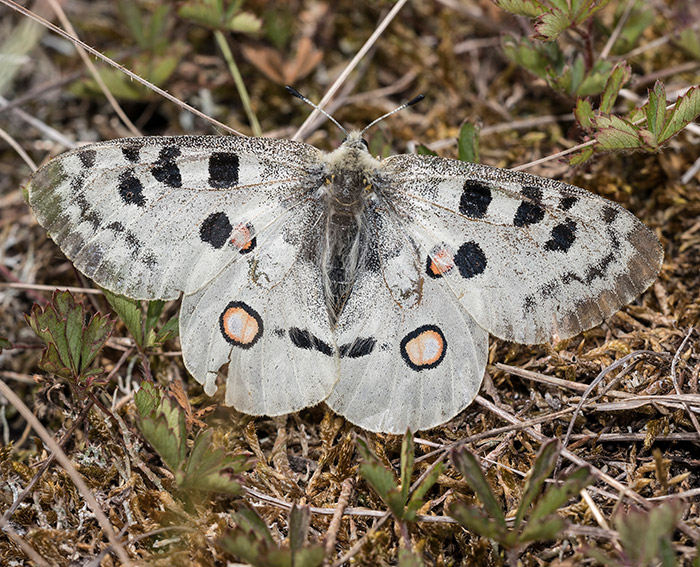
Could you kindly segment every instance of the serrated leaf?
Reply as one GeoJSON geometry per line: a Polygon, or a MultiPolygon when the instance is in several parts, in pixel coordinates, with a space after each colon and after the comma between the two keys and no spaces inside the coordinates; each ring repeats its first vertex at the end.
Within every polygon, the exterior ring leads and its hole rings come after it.
{"type": "Polygon", "coordinates": [[[612,1],[610,0],[549,0],[550,9],[539,17],[537,19],[534,26],[537,33],[535,37],[545,41],[552,41],[558,37],[563,31],[571,27],[579,26],[591,17],[598,11],[612,1]]]}
{"type": "Polygon", "coordinates": [[[146,394],[141,399],[141,407],[145,410],[138,421],[139,427],[145,439],[159,455],[167,467],[173,472],[177,472],[186,457],[186,437],[185,414],[161,389],[154,388],[153,385],[147,386],[141,385],[147,388],[146,394]],[[153,396],[157,399],[155,404],[148,398],[153,396]]]}
{"type": "Polygon", "coordinates": [[[236,513],[232,515],[234,521],[240,529],[252,534],[260,541],[271,547],[276,545],[272,536],[271,536],[265,523],[255,511],[245,506],[241,506],[236,513]]]}
{"type": "Polygon", "coordinates": [[[537,521],[556,511],[568,501],[572,497],[579,494],[582,490],[592,482],[593,478],[588,469],[581,468],[568,475],[561,485],[553,485],[548,488],[543,496],[534,508],[529,518],[529,523],[537,521]]]}
{"type": "Polygon", "coordinates": [[[592,127],[595,115],[590,100],[579,98],[577,101],[574,111],[574,116],[581,127],[587,130],[592,127]]]}
{"type": "Polygon", "coordinates": [[[599,145],[600,149],[609,150],[636,149],[642,147],[640,132],[641,129],[623,118],[613,115],[596,117],[595,124],[597,131],[594,136],[599,145]]]}
{"type": "Polygon", "coordinates": [[[458,140],[458,160],[474,163],[479,163],[479,129],[476,125],[466,122],[465,122],[460,129],[458,140]]]}
{"type": "Polygon", "coordinates": [[[140,417],[144,417],[154,412],[160,402],[160,396],[159,391],[151,381],[144,380],[141,383],[139,388],[134,396],[134,401],[140,417]]]}
{"type": "Polygon", "coordinates": [[[658,136],[665,124],[666,108],[666,97],[664,84],[657,80],[654,86],[648,93],[648,101],[645,105],[647,123],[646,125],[648,129],[654,136],[658,136]]]}
{"type": "Polygon", "coordinates": [[[542,3],[536,0],[493,0],[495,4],[504,10],[514,14],[528,17],[535,18],[541,15],[545,9],[542,3]]]}
{"type": "MultiPolygon", "coordinates": [[[[76,301],[68,291],[61,292],[55,291],[50,302],[44,309],[35,303],[30,314],[25,316],[27,323],[47,346],[40,362],[40,367],[47,371],[75,381],[82,380],[90,365],[109,337],[113,329],[113,322],[106,317],[96,313],[85,326],[86,314],[85,304],[76,301]]],[[[90,371],[90,376],[94,377],[96,371],[90,371]]]]}
{"type": "Polygon", "coordinates": [[[600,108],[600,112],[604,114],[611,113],[618,95],[623,85],[629,81],[631,77],[631,67],[626,63],[619,63],[613,69],[609,76],[601,96],[600,108]]]}
{"type": "Polygon", "coordinates": [[[682,96],[678,98],[670,116],[669,116],[663,129],[658,135],[659,144],[662,144],[675,135],[700,116],[700,86],[695,86],[690,89],[682,96]]]}
{"type": "Polygon", "coordinates": [[[213,431],[207,430],[198,434],[195,440],[189,456],[181,470],[176,473],[176,479],[179,489],[192,489],[225,493],[234,495],[239,493],[242,487],[243,481],[241,473],[250,468],[250,460],[248,455],[230,455],[221,448],[213,447],[212,442],[213,431]]]}
{"type": "Polygon", "coordinates": [[[158,331],[153,342],[153,346],[160,345],[173,338],[177,336],[179,331],[179,319],[174,316],[165,323],[158,331]]]}
{"type": "Polygon", "coordinates": [[[462,502],[454,502],[448,511],[448,514],[464,527],[482,536],[501,542],[505,540],[507,536],[507,528],[499,522],[488,517],[482,510],[469,506],[462,502]]]}
{"type": "Polygon", "coordinates": [[[260,31],[262,27],[262,21],[250,12],[241,12],[229,19],[226,24],[226,28],[232,31],[243,33],[254,33],[260,31]]]}
{"type": "Polygon", "coordinates": [[[534,43],[527,37],[516,37],[512,35],[505,34],[501,42],[501,46],[505,54],[510,60],[539,77],[546,79],[552,75],[557,75],[561,73],[565,65],[564,55],[556,43],[534,43]]]}
{"type": "Polygon", "coordinates": [[[143,315],[140,301],[132,299],[122,295],[116,294],[106,289],[102,289],[105,297],[136,342],[139,346],[144,347],[143,334],[143,315]]]}
{"type": "Polygon", "coordinates": [[[518,529],[530,506],[543,489],[545,480],[549,477],[556,464],[561,447],[560,443],[557,439],[553,439],[541,447],[537,455],[530,471],[526,478],[520,503],[519,504],[514,523],[514,529],[518,529]]]}
{"type": "Polygon", "coordinates": [[[506,524],[503,512],[494,495],[484,475],[476,458],[464,447],[452,450],[451,459],[455,467],[468,483],[479,499],[482,503],[487,513],[497,524],[505,529],[506,524]]]}
{"type": "Polygon", "coordinates": [[[577,154],[573,155],[569,160],[570,165],[574,166],[579,165],[591,158],[594,153],[593,147],[588,147],[583,150],[577,154]]]}

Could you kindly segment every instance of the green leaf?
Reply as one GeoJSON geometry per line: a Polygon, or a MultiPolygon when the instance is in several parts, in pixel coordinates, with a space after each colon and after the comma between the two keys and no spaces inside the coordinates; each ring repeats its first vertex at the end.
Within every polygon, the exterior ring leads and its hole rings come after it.
{"type": "Polygon", "coordinates": [[[668,118],[664,127],[658,136],[660,145],[675,135],[692,122],[697,119],[700,114],[700,86],[695,86],[690,89],[682,96],[678,98],[669,118],[668,118]]]}
{"type": "Polygon", "coordinates": [[[455,467],[470,485],[483,505],[487,513],[497,524],[505,529],[506,524],[504,515],[502,510],[491,490],[487,480],[484,475],[476,458],[464,447],[452,450],[451,459],[455,467]]]}
{"type": "Polygon", "coordinates": [[[615,519],[615,526],[618,532],[621,546],[628,557],[631,565],[648,565],[659,560],[664,540],[671,544],[673,533],[682,513],[682,506],[674,501],[659,505],[648,512],[636,509],[631,509],[626,513],[621,510],[615,519]]]}
{"type": "Polygon", "coordinates": [[[365,441],[358,438],[358,448],[364,460],[359,469],[360,474],[370,485],[389,508],[392,513],[397,519],[402,520],[404,516],[404,510],[405,500],[403,499],[402,492],[398,487],[393,473],[381,465],[376,457],[369,449],[365,441]]]}
{"type": "Polygon", "coordinates": [[[413,471],[415,455],[415,448],[413,436],[409,427],[406,432],[402,441],[401,458],[401,492],[402,504],[408,500],[408,496],[411,478],[413,471]]]}
{"type": "Polygon", "coordinates": [[[167,321],[158,331],[153,342],[153,346],[161,345],[171,339],[177,336],[179,331],[179,319],[175,316],[167,321]]]}
{"type": "MultiPolygon", "coordinates": [[[[236,527],[228,532],[216,542],[220,547],[256,567],[321,567],[325,558],[325,553],[323,547],[316,545],[306,545],[300,548],[291,549],[278,546],[270,534],[266,525],[254,511],[243,505],[240,510],[232,515],[236,527]]],[[[297,513],[293,508],[290,514],[290,531],[296,531],[299,526],[292,528],[292,523],[299,521],[291,517],[297,513]]]]}
{"type": "Polygon", "coordinates": [[[583,163],[589,159],[593,156],[594,150],[592,147],[587,147],[578,153],[573,155],[569,160],[570,165],[579,165],[583,163]]]}
{"type": "Polygon", "coordinates": [[[244,454],[230,455],[221,448],[217,448],[212,445],[213,431],[207,430],[198,434],[190,454],[181,470],[177,471],[175,477],[179,488],[225,493],[235,495],[241,492],[243,480],[240,474],[250,468],[250,457],[244,454]]]}
{"type": "Polygon", "coordinates": [[[592,127],[595,116],[590,100],[579,98],[577,101],[574,111],[574,116],[581,127],[587,130],[592,127]]]}
{"type": "Polygon", "coordinates": [[[535,18],[541,15],[545,9],[542,3],[536,0],[493,0],[496,5],[502,9],[511,13],[532,18],[535,18]]]}
{"type": "Polygon", "coordinates": [[[465,122],[460,129],[458,141],[458,160],[474,163],[479,163],[479,128],[473,124],[465,122]]]}
{"type": "Polygon", "coordinates": [[[552,41],[558,37],[562,32],[569,28],[578,26],[582,24],[602,8],[608,4],[612,0],[549,0],[550,9],[537,18],[535,25],[536,34],[534,38],[546,41],[552,41]]]}
{"type": "Polygon", "coordinates": [[[442,472],[443,468],[442,463],[439,463],[423,480],[413,492],[406,506],[405,519],[408,521],[414,521],[416,516],[417,511],[424,503],[423,499],[432,486],[436,483],[439,476],[442,472]]]}
{"type": "Polygon", "coordinates": [[[0,353],[4,350],[13,348],[12,343],[12,342],[5,337],[4,336],[0,336],[0,353]]]}
{"type": "Polygon", "coordinates": [[[143,334],[143,315],[140,301],[132,299],[122,295],[116,294],[106,289],[102,289],[105,297],[136,342],[140,347],[144,347],[143,334]]]}
{"type": "Polygon", "coordinates": [[[607,81],[601,97],[600,108],[600,112],[604,114],[608,114],[612,112],[617,97],[623,85],[629,81],[631,77],[631,67],[626,63],[619,63],[614,68],[610,74],[607,81]]]}
{"type": "Polygon", "coordinates": [[[404,548],[400,548],[398,556],[398,567],[425,567],[425,563],[421,557],[412,551],[404,548]]]}
{"type": "Polygon", "coordinates": [[[289,535],[290,549],[294,554],[306,544],[311,515],[309,506],[305,506],[297,507],[295,503],[290,511],[289,522],[289,535]]]}
{"type": "Polygon", "coordinates": [[[647,127],[652,134],[657,137],[665,125],[666,103],[665,86],[658,80],[652,89],[648,91],[648,101],[644,107],[646,111],[647,127]]]}
{"type": "Polygon", "coordinates": [[[555,466],[561,449],[560,443],[556,438],[541,447],[537,455],[530,471],[525,481],[523,492],[514,523],[514,529],[518,529],[530,506],[537,496],[541,493],[544,486],[545,480],[549,477],[555,466]]]}
{"type": "Polygon", "coordinates": [[[559,509],[562,506],[571,498],[578,494],[587,486],[592,482],[593,478],[589,470],[585,468],[580,468],[573,472],[559,485],[550,486],[535,507],[529,518],[529,523],[535,522],[545,517],[559,509]]]}
{"type": "Polygon", "coordinates": [[[640,137],[641,129],[625,119],[614,115],[597,116],[594,122],[597,131],[594,136],[599,145],[599,149],[608,150],[636,149],[642,147],[642,142],[640,137]]]}
{"type": "Polygon", "coordinates": [[[417,154],[419,155],[438,156],[437,152],[434,151],[430,149],[426,146],[422,144],[421,144],[417,146],[416,151],[417,154]]]}
{"type": "Polygon", "coordinates": [[[505,34],[501,42],[501,46],[505,55],[513,62],[539,77],[546,79],[553,75],[561,74],[565,64],[564,54],[556,43],[535,43],[527,37],[521,37],[505,34]]]}
{"type": "Polygon", "coordinates": [[[113,322],[107,317],[98,314],[94,315],[86,325],[87,314],[85,306],[82,302],[76,302],[72,294],[67,291],[61,292],[55,291],[51,301],[43,308],[35,303],[30,314],[25,316],[28,324],[47,346],[39,364],[42,369],[72,381],[85,381],[88,372],[91,380],[102,371],[88,371],[89,367],[109,337],[113,329],[113,322]]]}
{"type": "Polygon", "coordinates": [[[693,29],[693,27],[687,27],[681,31],[677,39],[674,43],[680,48],[696,60],[700,60],[700,34],[697,29],[693,29]]]}
{"type": "Polygon", "coordinates": [[[463,502],[455,502],[449,507],[448,514],[464,527],[484,537],[503,542],[507,539],[508,531],[505,525],[488,517],[483,510],[468,506],[463,502]]]}
{"type": "Polygon", "coordinates": [[[518,537],[518,542],[522,544],[536,541],[551,540],[559,538],[567,523],[564,519],[554,516],[537,522],[529,521],[518,537]]]}
{"type": "Polygon", "coordinates": [[[186,457],[186,437],[185,414],[167,395],[164,391],[148,382],[143,382],[135,396],[137,409],[139,413],[139,427],[144,437],[161,458],[170,471],[177,472],[186,457]]]}
{"type": "Polygon", "coordinates": [[[228,20],[225,27],[231,31],[250,34],[261,31],[262,25],[262,21],[250,12],[242,12],[237,14],[228,20]]]}

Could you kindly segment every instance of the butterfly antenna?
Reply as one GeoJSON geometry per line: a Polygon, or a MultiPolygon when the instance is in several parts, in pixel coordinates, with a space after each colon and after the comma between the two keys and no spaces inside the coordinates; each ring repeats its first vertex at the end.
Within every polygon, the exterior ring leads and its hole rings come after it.
{"type": "Polygon", "coordinates": [[[285,86],[285,90],[290,94],[297,98],[305,102],[324,115],[331,121],[332,121],[347,137],[348,133],[344,127],[326,111],[300,93],[295,89],[290,86],[285,86]]]}
{"type": "Polygon", "coordinates": [[[381,116],[373,121],[362,130],[359,134],[362,134],[370,128],[382,120],[398,112],[419,102],[425,98],[424,95],[420,94],[409,101],[403,104],[397,108],[381,116]]]}

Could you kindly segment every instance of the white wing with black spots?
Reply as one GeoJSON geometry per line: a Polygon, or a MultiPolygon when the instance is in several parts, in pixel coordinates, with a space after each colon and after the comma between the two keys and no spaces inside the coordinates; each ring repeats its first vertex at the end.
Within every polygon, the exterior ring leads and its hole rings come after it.
{"type": "Polygon", "coordinates": [[[153,137],[117,140],[86,146],[64,154],[53,160],[34,175],[27,187],[28,199],[39,221],[78,269],[106,288],[139,299],[174,299],[180,292],[192,293],[205,284],[236,256],[231,254],[236,238],[244,240],[246,231],[253,235],[278,216],[293,210],[309,188],[299,185],[311,164],[318,163],[319,152],[309,145],[281,140],[253,139],[219,137],[153,137]]]}
{"type": "Polygon", "coordinates": [[[593,327],[612,315],[646,289],[655,279],[661,264],[663,252],[655,236],[630,213],[618,205],[574,186],[526,174],[434,157],[405,155],[390,157],[381,164],[391,182],[387,191],[399,215],[409,220],[405,225],[422,247],[425,273],[429,278],[442,280],[481,326],[498,337],[523,343],[541,343],[555,336],[566,338],[593,327]]]}

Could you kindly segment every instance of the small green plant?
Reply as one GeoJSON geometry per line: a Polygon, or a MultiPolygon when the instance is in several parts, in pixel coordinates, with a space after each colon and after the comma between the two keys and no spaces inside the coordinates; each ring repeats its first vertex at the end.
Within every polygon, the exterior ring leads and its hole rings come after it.
{"type": "MultiPolygon", "coordinates": [[[[618,508],[614,517],[614,524],[619,537],[620,549],[609,555],[605,554],[601,550],[592,548],[585,548],[584,553],[602,565],[613,567],[648,567],[660,565],[662,567],[675,567],[680,564],[677,560],[677,554],[673,547],[673,533],[682,513],[682,504],[673,501],[658,506],[649,511],[632,508],[628,510],[618,508]]],[[[696,556],[696,565],[699,560],[696,556]]]]}
{"type": "Polygon", "coordinates": [[[509,527],[505,514],[492,491],[476,457],[463,447],[454,451],[451,456],[454,466],[464,477],[483,505],[483,509],[460,502],[454,503],[449,510],[449,514],[466,528],[482,536],[493,540],[506,549],[510,563],[515,565],[519,554],[526,546],[536,541],[556,539],[566,526],[566,521],[556,514],[557,510],[592,481],[592,477],[587,468],[577,469],[560,483],[544,488],[545,481],[555,467],[560,451],[560,445],[557,440],[553,440],[542,447],[535,459],[531,470],[525,482],[522,498],[511,526],[509,527]]]}
{"type": "Polygon", "coordinates": [[[324,548],[317,544],[308,544],[308,533],[310,521],[310,510],[308,506],[298,507],[294,505],[289,513],[289,546],[281,546],[275,542],[264,521],[250,508],[243,506],[232,516],[236,526],[218,540],[218,545],[223,549],[256,567],[319,567],[323,564],[325,556],[324,548]]]}
{"type": "Polygon", "coordinates": [[[144,437],[174,474],[176,485],[182,490],[197,490],[235,494],[240,492],[243,482],[241,473],[249,469],[251,462],[248,455],[229,455],[223,449],[214,447],[212,443],[212,430],[201,431],[195,438],[192,448],[188,450],[185,413],[164,391],[148,381],[144,381],[135,396],[135,401],[139,418],[139,427],[144,437]]]}
{"type": "Polygon", "coordinates": [[[141,302],[103,289],[105,297],[127,328],[141,351],[161,345],[178,334],[178,320],[176,316],[171,318],[156,331],[157,324],[165,306],[165,301],[150,301],[144,313],[141,302]]]}
{"type": "Polygon", "coordinates": [[[642,106],[633,110],[625,116],[617,116],[609,113],[620,86],[629,78],[629,72],[622,69],[617,73],[613,73],[609,82],[611,93],[606,89],[602,98],[600,110],[595,113],[589,100],[579,101],[574,114],[579,122],[596,142],[595,148],[588,148],[574,159],[572,163],[579,163],[590,157],[594,149],[603,150],[642,150],[650,152],[658,151],[664,143],[677,134],[700,115],[700,86],[693,87],[677,100],[671,109],[667,109],[665,87],[659,80],[648,92],[648,101],[642,106]]]}
{"type": "Polygon", "coordinates": [[[50,302],[44,307],[35,304],[29,314],[25,316],[27,323],[46,345],[39,364],[41,369],[67,380],[73,388],[84,389],[99,383],[104,371],[101,367],[93,368],[92,363],[113,331],[114,323],[106,316],[96,314],[89,318],[84,303],[76,301],[69,291],[55,291],[50,302]]]}
{"type": "Polygon", "coordinates": [[[400,557],[405,565],[421,565],[423,561],[410,550],[410,541],[407,524],[416,521],[418,511],[424,504],[424,497],[437,480],[442,470],[442,463],[434,467],[415,489],[411,494],[410,489],[410,482],[414,470],[415,446],[411,431],[407,430],[402,443],[401,454],[401,467],[400,484],[393,472],[383,466],[367,445],[366,441],[358,439],[358,448],[363,460],[359,470],[360,474],[370,485],[389,509],[400,528],[404,542],[404,549],[400,557]]]}

